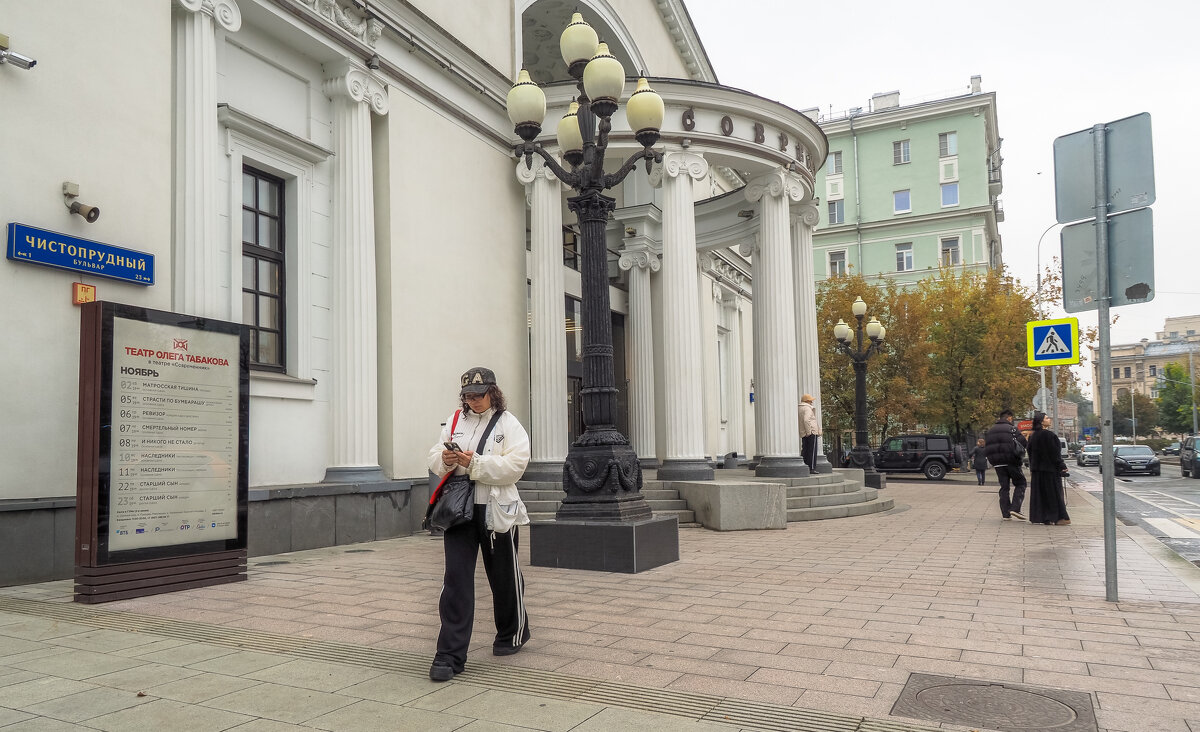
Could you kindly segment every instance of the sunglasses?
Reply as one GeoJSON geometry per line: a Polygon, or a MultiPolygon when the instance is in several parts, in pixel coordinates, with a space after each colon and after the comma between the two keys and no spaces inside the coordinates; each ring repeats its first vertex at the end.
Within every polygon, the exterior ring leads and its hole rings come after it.
{"type": "Polygon", "coordinates": [[[476,401],[484,399],[487,395],[487,392],[479,394],[470,394],[464,395],[464,399],[468,401],[476,401]]]}

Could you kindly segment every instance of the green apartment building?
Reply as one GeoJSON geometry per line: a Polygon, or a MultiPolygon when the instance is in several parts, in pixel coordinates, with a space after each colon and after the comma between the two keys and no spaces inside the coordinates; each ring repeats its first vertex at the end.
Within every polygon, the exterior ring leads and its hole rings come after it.
{"type": "Polygon", "coordinates": [[[891,278],[901,283],[915,282],[936,272],[940,263],[963,269],[984,271],[1002,266],[999,225],[1004,213],[998,197],[1002,189],[1000,142],[997,125],[995,93],[981,93],[979,76],[974,76],[969,94],[902,106],[899,91],[875,95],[867,112],[858,107],[836,116],[817,117],[817,110],[807,110],[829,138],[829,155],[816,180],[821,221],[814,233],[814,271],[818,281],[843,272],[891,278]]]}

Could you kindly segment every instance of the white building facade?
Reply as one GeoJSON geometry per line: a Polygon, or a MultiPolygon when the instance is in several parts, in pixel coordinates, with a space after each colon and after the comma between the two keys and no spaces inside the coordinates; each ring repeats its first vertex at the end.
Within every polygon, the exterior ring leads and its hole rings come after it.
{"type": "MultiPolygon", "coordinates": [[[[0,219],[154,255],[155,282],[151,287],[7,259],[1,264],[0,361],[8,382],[0,399],[0,547],[18,560],[0,573],[0,585],[67,577],[72,570],[80,320],[70,296],[74,282],[94,285],[97,299],[248,324],[252,335],[249,463],[251,555],[405,535],[417,529],[428,493],[424,454],[456,402],[459,374],[477,364],[494,369],[512,411],[531,432],[535,473],[560,475],[579,405],[572,398],[575,329],[569,308],[582,294],[568,246],[573,222],[562,187],[547,171],[515,159],[503,99],[519,68],[528,67],[547,92],[546,145],[574,92],[556,48],[571,9],[557,1],[370,2],[369,15],[353,0],[134,0],[119,14],[96,4],[49,0],[6,7],[0,32],[38,64],[28,71],[0,64],[5,133],[0,148],[9,173],[0,182],[0,219]],[[61,188],[76,183],[79,201],[102,209],[94,224],[68,210],[61,188]]],[[[800,449],[795,416],[799,393],[818,393],[815,339],[812,238],[814,177],[826,157],[826,138],[812,121],[782,104],[719,85],[679,0],[581,0],[579,8],[632,74],[643,68],[666,103],[661,166],[635,172],[613,192],[618,207],[609,226],[610,280],[624,426],[643,464],[678,477],[702,477],[715,458],[730,453],[757,460],[764,474],[796,475],[800,449]]],[[[638,147],[619,110],[613,121],[611,168],[638,147]]]]}

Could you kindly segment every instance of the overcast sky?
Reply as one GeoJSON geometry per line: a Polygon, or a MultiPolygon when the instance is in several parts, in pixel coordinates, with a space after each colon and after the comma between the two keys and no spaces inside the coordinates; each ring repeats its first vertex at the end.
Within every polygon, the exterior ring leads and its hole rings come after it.
{"type": "MultiPolygon", "coordinates": [[[[1153,252],[1156,296],[1151,302],[1111,309],[1119,319],[1110,332],[1114,344],[1153,338],[1167,316],[1200,314],[1200,243],[1188,216],[1200,216],[1200,50],[1193,32],[1200,20],[1200,6],[1181,0],[1144,0],[1137,2],[1054,0],[985,3],[916,1],[907,5],[871,0],[839,5],[778,0],[684,0],[720,82],[780,101],[796,109],[819,107],[825,114],[860,106],[868,110],[871,94],[899,89],[901,105],[969,92],[969,76],[982,75],[983,90],[996,92],[1003,161],[1005,221],[1000,226],[1005,262],[1015,276],[1032,287],[1036,279],[1039,236],[1055,222],[1053,140],[1059,136],[1147,111],[1152,117],[1156,193],[1153,252]]],[[[1060,254],[1057,226],[1041,240],[1042,263],[1060,254]]],[[[1096,323],[1095,311],[1075,314],[1083,328],[1096,323]]]]}

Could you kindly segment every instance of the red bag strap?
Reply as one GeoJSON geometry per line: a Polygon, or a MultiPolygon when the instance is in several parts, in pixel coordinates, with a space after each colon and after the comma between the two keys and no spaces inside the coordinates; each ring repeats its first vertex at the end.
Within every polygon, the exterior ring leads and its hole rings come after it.
{"type": "MultiPolygon", "coordinates": [[[[437,487],[431,495],[429,503],[431,507],[436,501],[445,482],[454,474],[454,470],[450,470],[447,474],[443,476],[437,487]]],[[[461,408],[455,412],[452,422],[450,436],[452,437],[453,433],[456,428],[457,422],[461,413],[461,408]]]]}

